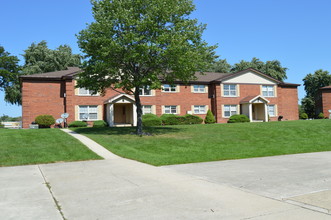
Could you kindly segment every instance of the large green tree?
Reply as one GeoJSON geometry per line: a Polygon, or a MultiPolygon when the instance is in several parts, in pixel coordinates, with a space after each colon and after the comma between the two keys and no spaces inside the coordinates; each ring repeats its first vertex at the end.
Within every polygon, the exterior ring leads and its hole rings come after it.
{"type": "MultiPolygon", "coordinates": [[[[81,56],[77,54],[73,54],[71,48],[67,45],[61,45],[57,48],[53,50],[48,48],[46,41],[42,41],[38,43],[32,43],[24,52],[23,56],[25,60],[25,64],[22,68],[21,74],[28,75],[56,71],[64,70],[68,67],[79,66],[81,62],[81,56]]],[[[19,82],[19,75],[16,75],[16,77],[9,86],[8,85],[5,91],[5,101],[9,102],[13,104],[21,104],[21,86],[19,82]]]]}
{"type": "Polygon", "coordinates": [[[317,70],[313,73],[314,74],[310,73],[303,79],[304,83],[304,87],[306,92],[306,96],[302,101],[302,106],[304,110],[309,116],[309,117],[313,118],[320,112],[315,112],[315,104],[318,92],[321,87],[327,86],[331,85],[331,76],[328,71],[327,71],[321,69],[317,70]]]}
{"type": "Polygon", "coordinates": [[[212,72],[227,73],[231,71],[232,66],[228,63],[226,59],[219,59],[215,61],[212,66],[208,71],[212,72]]]}
{"type": "Polygon", "coordinates": [[[255,57],[250,61],[246,61],[242,60],[238,63],[234,64],[232,68],[231,67],[231,72],[235,72],[243,70],[249,68],[253,68],[258,70],[278,80],[282,81],[286,79],[287,78],[286,74],[287,68],[282,66],[280,62],[281,61],[276,60],[268,61],[264,62],[259,59],[255,57]]]}
{"type": "Polygon", "coordinates": [[[18,79],[20,72],[21,67],[19,65],[19,59],[15,56],[10,55],[10,53],[5,51],[4,47],[0,46],[0,90],[4,90],[5,92],[5,101],[9,102],[13,104],[18,103],[16,99],[16,95],[15,97],[11,96],[11,91],[13,87],[17,84],[18,84],[18,79]]]}
{"type": "Polygon", "coordinates": [[[194,78],[194,72],[208,70],[211,64],[216,57],[214,52],[215,46],[209,46],[202,38],[202,34],[206,26],[198,23],[197,19],[190,19],[189,15],[195,10],[192,0],[155,0],[151,1],[141,0],[92,0],[94,20],[86,29],[81,31],[78,36],[78,45],[86,55],[86,60],[83,65],[84,72],[79,75],[78,86],[101,92],[110,87],[121,88],[134,95],[137,108],[137,134],[142,135],[142,108],[140,100],[139,89],[146,86],[153,88],[160,88],[162,79],[170,83],[177,79],[186,82],[194,78]]]}

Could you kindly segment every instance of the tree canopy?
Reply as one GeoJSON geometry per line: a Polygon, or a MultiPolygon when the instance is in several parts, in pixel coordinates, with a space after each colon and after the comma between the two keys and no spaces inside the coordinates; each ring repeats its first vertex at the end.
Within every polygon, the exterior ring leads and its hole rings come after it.
{"type": "Polygon", "coordinates": [[[307,97],[315,98],[316,95],[318,91],[321,87],[323,87],[331,85],[331,76],[328,71],[325,71],[321,69],[317,70],[312,74],[310,73],[303,79],[304,83],[304,87],[306,92],[307,97]]]}
{"type": "Polygon", "coordinates": [[[232,66],[228,63],[226,59],[219,59],[215,61],[212,66],[208,71],[212,72],[227,73],[231,71],[232,66]]]}
{"type": "Polygon", "coordinates": [[[78,86],[87,88],[96,91],[102,91],[110,87],[122,88],[134,95],[137,108],[137,134],[142,135],[142,125],[141,120],[142,110],[140,101],[139,88],[147,86],[154,88],[159,88],[163,79],[170,83],[175,80],[188,81],[194,78],[195,71],[204,71],[208,69],[215,58],[214,50],[217,46],[210,46],[201,38],[206,26],[198,23],[197,19],[190,19],[189,15],[196,9],[191,0],[155,0],[151,1],[141,0],[99,0],[92,0],[94,21],[78,34],[78,45],[86,55],[86,60],[83,64],[83,73],[79,74],[78,86]]]}
{"type": "Polygon", "coordinates": [[[72,54],[72,49],[67,45],[61,45],[54,50],[48,48],[46,41],[42,41],[36,44],[32,43],[24,52],[23,56],[25,60],[25,63],[23,67],[18,67],[18,59],[15,61],[18,69],[23,70],[18,74],[12,74],[11,83],[6,86],[5,93],[5,101],[14,104],[21,104],[21,86],[19,82],[19,77],[21,74],[26,75],[56,71],[64,70],[68,67],[75,66],[79,66],[81,62],[80,63],[81,56],[77,54],[72,54]]]}
{"type": "Polygon", "coordinates": [[[0,90],[4,90],[5,92],[5,101],[9,102],[13,104],[17,102],[16,98],[11,96],[11,91],[13,87],[17,84],[18,84],[18,79],[20,72],[21,69],[18,63],[19,63],[19,59],[15,56],[11,56],[10,53],[5,51],[4,47],[0,46],[0,90]]]}
{"type": "Polygon", "coordinates": [[[287,68],[282,66],[280,62],[281,61],[276,60],[268,61],[264,62],[255,57],[250,61],[246,61],[242,60],[238,63],[234,64],[232,68],[231,67],[231,72],[235,72],[243,70],[249,68],[253,68],[262,72],[280,81],[282,81],[286,79],[287,78],[286,74],[287,68]]]}

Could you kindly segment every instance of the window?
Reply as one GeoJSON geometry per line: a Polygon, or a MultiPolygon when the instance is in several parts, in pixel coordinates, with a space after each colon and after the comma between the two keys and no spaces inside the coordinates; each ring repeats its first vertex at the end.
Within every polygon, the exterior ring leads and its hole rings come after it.
{"type": "MultiPolygon", "coordinates": [[[[80,95],[87,95],[85,96],[93,95],[93,91],[91,90],[89,90],[85,88],[79,88],[78,93],[80,95]]],[[[94,95],[96,95],[95,93],[94,95]]]]}
{"type": "Polygon", "coordinates": [[[275,107],[275,105],[268,105],[268,113],[270,117],[272,117],[276,116],[275,107]]]}
{"type": "Polygon", "coordinates": [[[97,106],[79,106],[79,120],[97,120],[98,118],[98,111],[97,106]]]}
{"type": "Polygon", "coordinates": [[[164,113],[167,114],[177,114],[177,106],[164,106],[164,113]]]}
{"type": "Polygon", "coordinates": [[[164,84],[163,87],[163,91],[166,92],[176,92],[177,90],[176,89],[176,85],[174,85],[172,86],[168,84],[164,84]]]}
{"type": "Polygon", "coordinates": [[[223,95],[226,96],[231,96],[229,97],[237,96],[237,85],[231,84],[224,84],[223,89],[223,95]]]}
{"type": "Polygon", "coordinates": [[[237,114],[237,105],[224,105],[224,110],[223,108],[224,113],[224,117],[229,117],[233,115],[237,114]]]}
{"type": "Polygon", "coordinates": [[[206,90],[205,85],[194,85],[193,88],[194,93],[205,93],[206,90]]]}
{"type": "Polygon", "coordinates": [[[204,105],[195,105],[194,108],[194,114],[205,114],[206,112],[206,106],[204,105]]]}
{"type": "Polygon", "coordinates": [[[140,92],[140,95],[145,96],[151,96],[152,94],[151,90],[149,86],[144,86],[146,87],[140,88],[139,94],[140,92]]]}
{"type": "Polygon", "coordinates": [[[152,105],[143,105],[142,108],[143,115],[147,114],[152,113],[152,105]]]}
{"type": "Polygon", "coordinates": [[[262,86],[262,96],[269,97],[274,97],[274,86],[262,86]]]}

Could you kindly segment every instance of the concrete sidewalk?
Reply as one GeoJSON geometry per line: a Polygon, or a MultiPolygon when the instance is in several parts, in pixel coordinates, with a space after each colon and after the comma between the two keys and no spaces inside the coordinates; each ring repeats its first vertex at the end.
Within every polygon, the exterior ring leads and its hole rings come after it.
{"type": "MultiPolygon", "coordinates": [[[[97,146],[98,155],[103,155],[107,160],[46,164],[29,166],[5,167],[0,167],[0,219],[87,219],[218,219],[331,219],[330,215],[301,207],[300,205],[290,204],[284,201],[270,198],[240,189],[222,181],[212,181],[207,177],[202,175],[196,167],[186,170],[179,170],[180,166],[164,167],[157,167],[118,157],[106,152],[97,146]]],[[[246,168],[238,165],[237,169],[225,169],[221,172],[240,175],[240,170],[246,168]]],[[[84,142],[89,144],[90,149],[94,149],[96,143],[83,137],[70,133],[84,142]]],[[[254,164],[256,159],[248,159],[254,164]]]]}

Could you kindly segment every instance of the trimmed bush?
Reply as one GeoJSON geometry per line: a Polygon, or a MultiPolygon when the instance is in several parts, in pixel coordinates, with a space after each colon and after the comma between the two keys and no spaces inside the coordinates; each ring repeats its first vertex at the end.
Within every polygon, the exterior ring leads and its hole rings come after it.
{"type": "Polygon", "coordinates": [[[180,116],[179,117],[173,114],[165,114],[161,115],[160,119],[162,120],[162,124],[165,125],[176,125],[180,124],[180,120],[182,119],[179,118],[180,116]]]}
{"type": "Polygon", "coordinates": [[[150,126],[160,126],[162,124],[162,120],[157,116],[153,114],[149,113],[150,114],[146,114],[142,116],[142,122],[143,126],[149,127],[150,126]]]}
{"type": "Polygon", "coordinates": [[[204,121],[203,120],[201,117],[194,115],[193,115],[188,114],[184,116],[185,118],[185,124],[200,124],[204,121]]]}
{"type": "Polygon", "coordinates": [[[324,119],[324,114],[322,112],[318,114],[317,118],[320,119],[324,119]]]}
{"type": "Polygon", "coordinates": [[[305,113],[301,113],[300,115],[300,119],[308,119],[308,115],[305,113]]]}
{"type": "Polygon", "coordinates": [[[107,122],[106,122],[103,120],[98,120],[93,122],[93,127],[107,127],[108,126],[107,122]]]}
{"type": "Polygon", "coordinates": [[[4,126],[0,121],[0,128],[4,128],[4,126]]]}
{"type": "Polygon", "coordinates": [[[250,122],[249,118],[245,115],[233,115],[229,118],[228,123],[239,123],[250,122]]]}
{"type": "Polygon", "coordinates": [[[55,124],[55,118],[51,115],[40,115],[35,118],[35,122],[39,125],[39,128],[50,128],[51,125],[55,124]]]}
{"type": "Polygon", "coordinates": [[[87,127],[87,123],[83,121],[75,121],[71,123],[67,126],[70,127],[87,127]]]}
{"type": "Polygon", "coordinates": [[[216,120],[212,112],[211,111],[210,109],[209,111],[208,109],[207,114],[205,118],[205,124],[211,124],[216,123],[216,120]]]}

